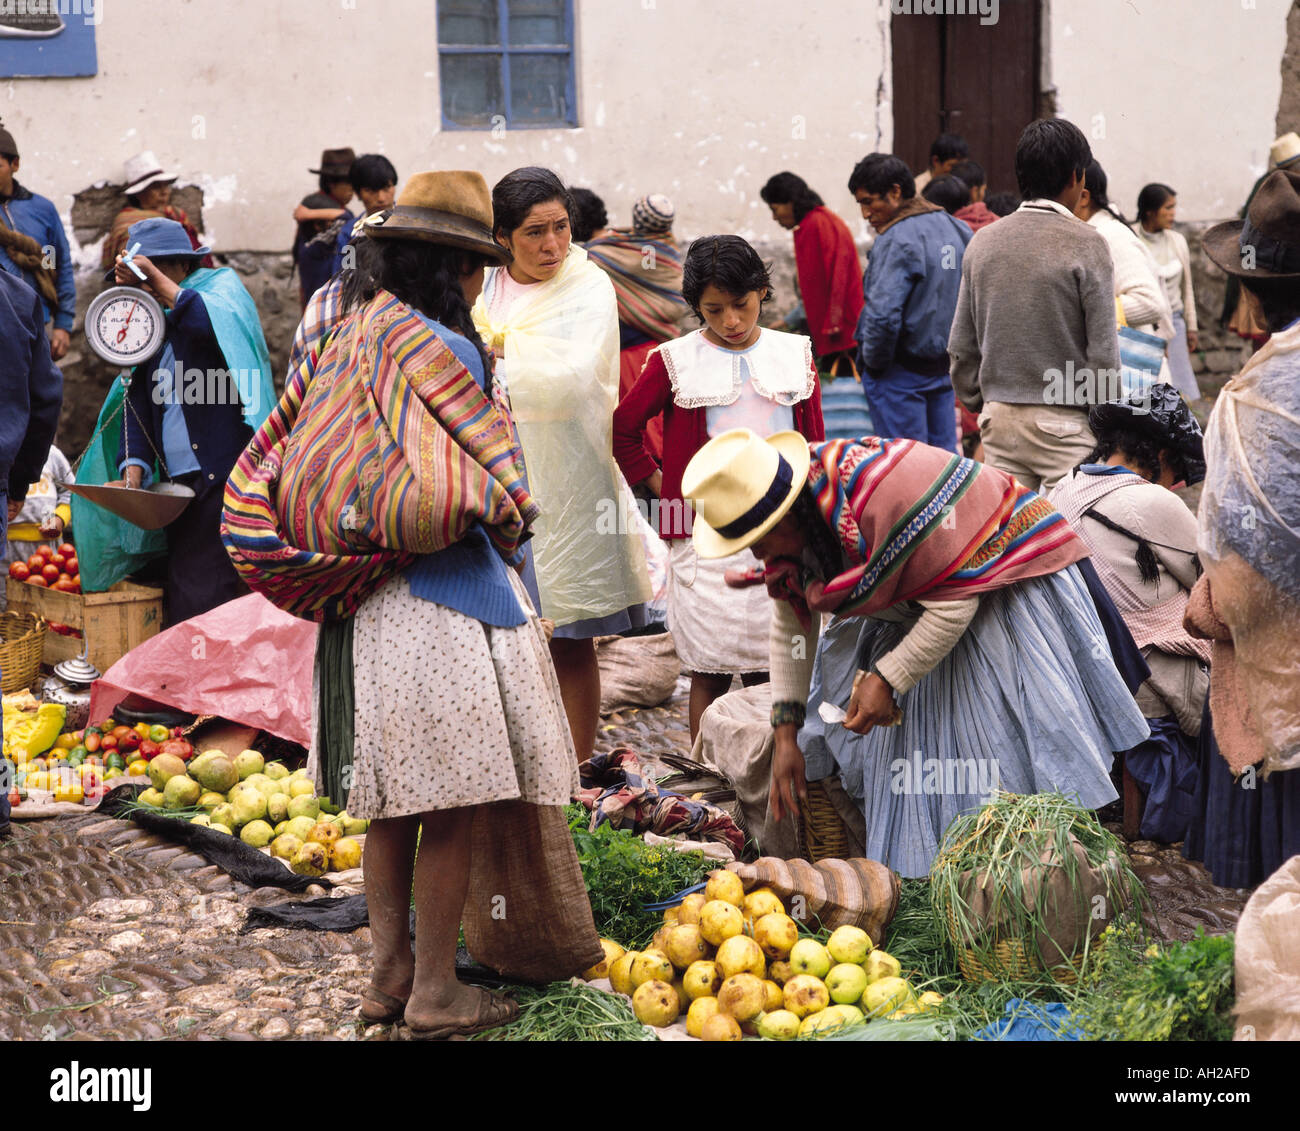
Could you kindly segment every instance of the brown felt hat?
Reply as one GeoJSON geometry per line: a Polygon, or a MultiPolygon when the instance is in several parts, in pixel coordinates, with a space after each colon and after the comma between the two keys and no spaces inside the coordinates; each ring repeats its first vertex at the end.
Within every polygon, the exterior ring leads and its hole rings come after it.
{"type": "Polygon", "coordinates": [[[493,216],[490,191],[483,176],[476,171],[421,172],[409,178],[394,207],[364,220],[364,231],[371,237],[420,240],[463,248],[480,253],[500,263],[508,263],[512,257],[492,236],[493,216]]]}
{"type": "Polygon", "coordinates": [[[355,156],[354,150],[349,147],[323,150],[319,168],[309,169],[309,173],[340,179],[347,179],[355,156]]]}
{"type": "Polygon", "coordinates": [[[1300,279],[1300,171],[1276,169],[1263,180],[1251,201],[1245,220],[1236,220],[1218,224],[1206,232],[1202,241],[1206,253],[1215,264],[1230,275],[1250,279],[1300,279]]]}

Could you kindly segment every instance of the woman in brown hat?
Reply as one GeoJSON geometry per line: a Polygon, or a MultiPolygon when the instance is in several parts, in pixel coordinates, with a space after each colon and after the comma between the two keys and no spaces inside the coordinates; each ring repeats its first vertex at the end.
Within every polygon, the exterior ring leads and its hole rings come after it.
{"type": "MultiPolygon", "coordinates": [[[[537,982],[568,977],[600,961],[601,951],[562,807],[578,787],[576,761],[543,628],[516,571],[535,506],[523,490],[508,426],[490,401],[491,367],[469,313],[487,265],[509,257],[491,238],[492,213],[486,183],[476,172],[440,172],[414,176],[395,206],[370,218],[362,229],[378,254],[361,257],[375,277],[343,292],[358,297],[318,354],[309,353],[276,413],[300,402],[294,421],[273,414],[231,482],[237,494],[276,428],[291,427],[278,490],[290,515],[311,495],[313,455],[331,450],[328,420],[339,388],[392,389],[392,396],[366,395],[384,444],[402,446],[417,473],[409,498],[399,499],[397,529],[445,522],[453,540],[435,553],[388,555],[393,568],[363,585],[313,571],[308,588],[339,598],[324,615],[318,646],[312,768],[321,789],[371,821],[363,860],[375,962],[360,1014],[368,1024],[403,1019],[421,1040],[462,1036],[507,1023],[518,1011],[513,1002],[457,982],[455,961],[460,927],[474,959],[506,974],[537,982]],[[417,920],[413,955],[407,926],[412,890],[417,920]]],[[[371,497],[339,486],[333,513],[352,512],[353,538],[384,523],[360,513],[371,497]]],[[[384,451],[374,451],[341,480],[386,465],[384,451]]],[[[227,493],[227,521],[238,523],[237,505],[227,493]]]]}

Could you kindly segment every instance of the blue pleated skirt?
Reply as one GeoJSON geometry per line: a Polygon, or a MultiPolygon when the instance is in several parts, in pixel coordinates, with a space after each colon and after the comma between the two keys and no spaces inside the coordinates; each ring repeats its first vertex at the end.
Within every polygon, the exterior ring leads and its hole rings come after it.
{"type": "Polygon", "coordinates": [[[979,807],[994,789],[1024,794],[1057,790],[1088,808],[1099,808],[1118,797],[1108,776],[1114,753],[1132,748],[1148,736],[1149,728],[1117,669],[1091,594],[1078,569],[1073,566],[1049,576],[1022,582],[982,597],[976,616],[950,653],[909,692],[897,697],[903,716],[901,725],[858,735],[818,717],[822,701],[846,708],[860,655],[867,656],[866,667],[894,647],[907,629],[905,625],[868,618],[835,618],[819,642],[806,722],[799,735],[809,781],[838,774],[846,791],[861,804],[866,824],[866,854],[908,877],[927,876],[947,826],[958,816],[979,807]]]}

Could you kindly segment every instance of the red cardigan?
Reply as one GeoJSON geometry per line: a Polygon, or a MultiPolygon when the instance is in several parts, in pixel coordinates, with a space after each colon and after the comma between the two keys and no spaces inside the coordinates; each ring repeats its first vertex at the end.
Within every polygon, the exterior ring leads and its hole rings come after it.
{"type": "Polygon", "coordinates": [[[799,286],[815,357],[843,350],[856,350],[854,337],[860,313],[864,305],[862,272],[852,235],[842,219],[824,205],[809,211],[794,230],[794,247],[799,286]]]}
{"type": "MultiPolygon", "coordinates": [[[[657,526],[660,536],[668,541],[689,537],[691,516],[682,502],[681,483],[684,471],[691,458],[708,441],[706,408],[683,409],[674,403],[669,376],[658,347],[648,357],[639,379],[615,410],[613,421],[613,454],[629,485],[641,483],[657,470],[662,470],[662,487],[657,526]],[[663,460],[661,469],[645,444],[646,424],[663,413],[663,460]]],[[[811,396],[792,406],[794,427],[811,442],[825,439],[819,384],[815,370],[811,396]]]]}

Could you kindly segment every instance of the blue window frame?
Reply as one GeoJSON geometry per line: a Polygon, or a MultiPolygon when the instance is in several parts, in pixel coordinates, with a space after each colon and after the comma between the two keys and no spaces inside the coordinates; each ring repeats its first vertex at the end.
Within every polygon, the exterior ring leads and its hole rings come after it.
{"type": "Polygon", "coordinates": [[[503,124],[508,129],[577,127],[574,73],[573,26],[573,0],[438,0],[437,9],[442,126],[448,130],[487,130],[503,124]]]}

